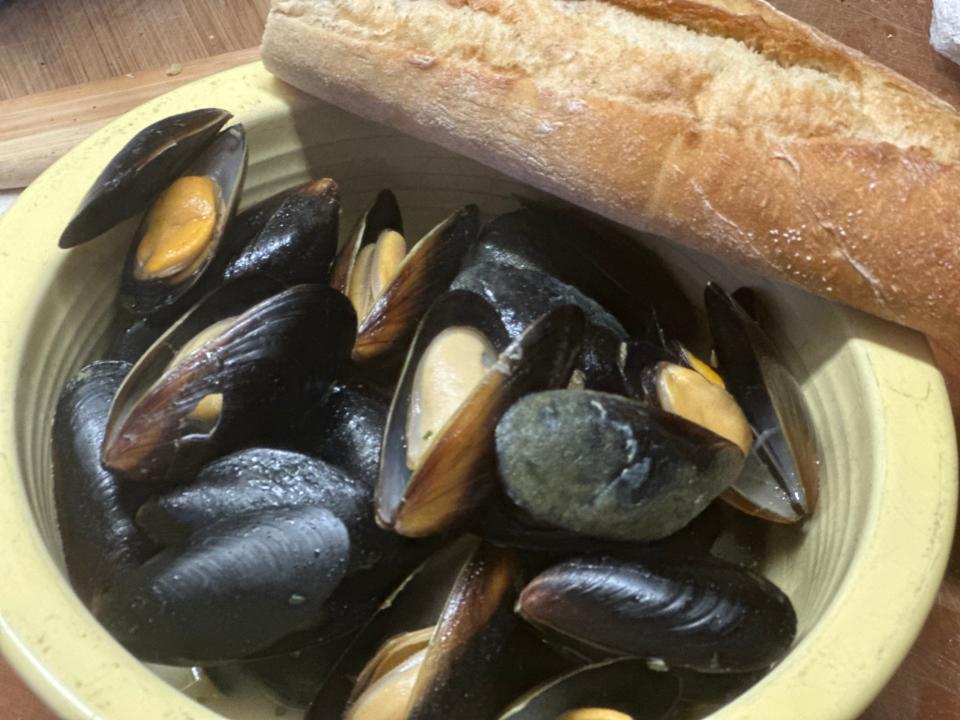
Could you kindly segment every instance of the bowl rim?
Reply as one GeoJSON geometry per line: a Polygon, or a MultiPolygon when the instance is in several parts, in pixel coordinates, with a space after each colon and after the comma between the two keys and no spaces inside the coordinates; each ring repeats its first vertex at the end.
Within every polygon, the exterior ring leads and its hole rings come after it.
{"type": "MultiPolygon", "coordinates": [[[[102,128],[65,155],[34,182],[0,220],[0,238],[8,254],[0,270],[0,297],[6,309],[0,320],[0,546],[17,551],[5,557],[5,581],[0,584],[0,650],[24,680],[58,714],[66,718],[176,718],[206,720],[221,717],[184,696],[141,666],[101,628],[70,590],[31,519],[27,496],[16,469],[21,461],[13,403],[38,293],[47,288],[60,261],[55,241],[87,187],[110,157],[140,128],[169,114],[212,104],[229,108],[237,118],[253,123],[321,103],[272,78],[259,61],[198,80],[145,103],[102,128]],[[14,247],[10,240],[31,236],[45,240],[14,247]],[[25,596],[23,587],[45,588],[40,596],[25,596]]],[[[802,643],[809,646],[846,628],[844,647],[817,647],[817,652],[793,653],[782,664],[794,682],[770,675],[753,690],[711,716],[716,720],[775,717],[853,717],[866,707],[896,669],[914,641],[935,598],[951,547],[957,495],[957,457],[953,419],[942,378],[921,335],[847,308],[837,308],[859,371],[875,381],[865,394],[865,408],[876,421],[883,447],[879,487],[869,512],[869,526],[837,599],[802,643]],[[869,633],[849,632],[865,622],[892,630],[869,633]],[[908,392],[899,387],[904,376],[913,378],[922,392],[908,392]]]]}

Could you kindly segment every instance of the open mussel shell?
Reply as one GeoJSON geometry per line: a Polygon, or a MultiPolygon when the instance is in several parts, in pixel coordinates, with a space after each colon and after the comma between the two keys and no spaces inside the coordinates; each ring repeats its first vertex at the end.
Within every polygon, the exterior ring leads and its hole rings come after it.
{"type": "Polygon", "coordinates": [[[532,690],[514,702],[500,715],[499,720],[661,720],[667,717],[678,701],[680,694],[680,683],[673,675],[649,669],[644,659],[622,658],[602,662],[575,669],[532,690]]]}
{"type": "Polygon", "coordinates": [[[710,378],[691,368],[668,362],[660,362],[645,371],[644,378],[647,401],[666,411],[679,416],[708,429],[738,446],[745,456],[749,456],[753,442],[753,437],[750,425],[740,406],[725,388],[722,380],[708,366],[703,369],[711,373],[710,378]]]}
{"type": "Polygon", "coordinates": [[[101,600],[96,615],[121,643],[143,660],[180,665],[209,664],[241,658],[270,645],[293,631],[313,623],[322,612],[325,601],[337,587],[347,570],[350,546],[347,530],[327,509],[307,506],[299,508],[278,508],[225,520],[197,531],[185,548],[169,548],[123,576],[101,600]]]}
{"type": "Polygon", "coordinates": [[[537,269],[489,262],[470,265],[460,273],[451,285],[453,289],[469,290],[484,298],[498,313],[511,339],[516,339],[534,320],[555,308],[567,305],[579,306],[588,321],[576,367],[581,371],[586,388],[621,393],[623,389],[621,362],[622,345],[627,339],[627,334],[616,318],[600,305],[575,287],[537,269]]]}
{"type": "Polygon", "coordinates": [[[174,180],[202,149],[211,142],[221,128],[232,116],[224,110],[209,107],[164,118],[139,132],[114,156],[92,185],[60,237],[59,244],[62,248],[73,247],[96,237],[146,208],[161,190],[174,180]]]}
{"type": "Polygon", "coordinates": [[[743,475],[723,498],[741,510],[781,523],[797,522],[808,516],[814,509],[818,494],[818,454],[814,432],[798,382],[781,361],[774,345],[758,324],[728,295],[717,284],[709,283],[705,291],[706,307],[720,370],[731,394],[737,399],[751,426],[754,437],[754,446],[743,475]]]}
{"type": "Polygon", "coordinates": [[[354,687],[356,679],[381,645],[391,638],[404,633],[410,633],[435,624],[463,567],[479,546],[479,539],[469,536],[463,536],[433,553],[403,579],[385,601],[371,610],[362,629],[328,675],[322,679],[321,687],[306,717],[317,720],[341,716],[354,687]]]}
{"type": "Polygon", "coordinates": [[[326,178],[304,184],[286,193],[282,201],[266,221],[258,233],[249,240],[229,263],[223,273],[223,280],[230,281],[246,276],[263,275],[273,278],[286,285],[302,283],[327,283],[337,247],[340,204],[338,186],[332,179],[326,178]]]}
{"type": "Polygon", "coordinates": [[[411,336],[426,311],[437,297],[447,290],[458,270],[464,253],[476,236],[478,220],[478,208],[472,204],[457,211],[432,229],[412,247],[402,262],[394,278],[381,293],[359,325],[353,355],[354,361],[360,362],[381,356],[394,349],[411,336]]]}
{"type": "Polygon", "coordinates": [[[64,387],[56,408],[52,432],[52,444],[54,497],[68,575],[78,596],[89,605],[126,573],[137,567],[154,552],[153,546],[133,522],[134,500],[113,474],[101,466],[99,455],[110,404],[117,389],[131,367],[127,362],[100,361],[84,367],[64,387]]]}
{"type": "Polygon", "coordinates": [[[527,395],[508,410],[496,427],[497,465],[501,482],[510,499],[541,522],[602,539],[642,542],[664,538],[683,528],[735,480],[743,466],[744,454],[729,441],[695,424],[632,399],[593,391],[557,390],[527,395]]]}
{"type": "Polygon", "coordinates": [[[634,340],[625,344],[623,348],[623,362],[622,371],[624,383],[624,394],[635,399],[646,401],[648,391],[646,374],[649,368],[660,362],[668,362],[676,360],[671,353],[658,342],[649,342],[645,340],[634,340]]]}
{"type": "Polygon", "coordinates": [[[228,222],[232,218],[239,199],[247,164],[247,144],[242,126],[237,125],[224,131],[168,186],[147,211],[132,242],[124,264],[119,297],[121,305],[128,311],[140,316],[171,315],[195,298],[190,291],[205,281],[208,274],[214,276],[223,259],[223,239],[228,222]]]}
{"type": "Polygon", "coordinates": [[[631,337],[653,339],[661,323],[669,336],[687,338],[697,325],[693,307],[661,259],[637,241],[624,235],[615,228],[567,207],[550,207],[545,204],[525,201],[525,207],[494,218],[482,229],[480,239],[468,258],[470,264],[489,261],[542,271],[578,289],[611,311],[625,326],[631,337]]]}
{"type": "Polygon", "coordinates": [[[455,716],[467,720],[491,717],[501,705],[503,699],[495,689],[500,668],[497,662],[504,652],[517,620],[511,609],[518,591],[520,565],[511,551],[480,544],[460,570],[438,616],[416,632],[392,637],[385,642],[359,675],[343,717],[353,720],[381,717],[388,709],[394,717],[408,720],[455,716]]]}
{"type": "MultiPolygon", "coordinates": [[[[476,237],[478,222],[478,207],[469,205],[455,212],[431,230],[414,244],[391,273],[383,288],[372,300],[372,305],[359,313],[357,338],[352,357],[355,362],[364,363],[402,349],[402,344],[411,337],[424,314],[436,298],[446,291],[458,271],[463,255],[476,237]]],[[[359,277],[360,264],[355,262],[347,279],[348,294],[352,297],[372,282],[359,277]]],[[[370,270],[371,278],[376,272],[375,268],[370,270]]]]}
{"type": "Polygon", "coordinates": [[[604,558],[571,560],[552,567],[534,578],[522,591],[517,610],[526,619],[551,634],[560,636],[613,656],[631,656],[647,658],[659,665],[686,667],[709,673],[745,672],[767,668],[782,658],[790,648],[796,633],[796,616],[790,600],[769,580],[738,566],[708,557],[685,556],[655,550],[642,560],[636,556],[627,561],[604,558]]]}
{"type": "MultiPolygon", "coordinates": [[[[495,310],[473,292],[453,291],[436,302],[422,322],[409,353],[390,408],[381,456],[380,476],[375,498],[378,522],[398,533],[414,537],[433,535],[454,527],[481,503],[492,486],[493,431],[499,418],[515,400],[528,393],[565,384],[580,348],[584,324],[583,313],[574,306],[558,307],[529,326],[523,334],[509,345],[495,310]],[[427,374],[431,367],[421,361],[439,338],[451,339],[460,331],[484,336],[495,352],[488,353],[490,362],[472,389],[442,425],[433,429],[423,409],[427,392],[442,392],[447,381],[427,374]],[[418,427],[418,437],[406,437],[410,427],[418,427]],[[413,465],[409,464],[414,447],[421,448],[413,465]],[[419,436],[424,426],[432,429],[419,436]],[[419,423],[410,423],[411,418],[419,418],[419,423]]],[[[440,360],[453,364],[455,350],[451,345],[450,354],[440,360]]]]}
{"type": "Polygon", "coordinates": [[[344,469],[350,475],[374,488],[378,479],[380,455],[389,407],[389,400],[365,385],[339,382],[333,385],[324,401],[310,410],[303,418],[295,430],[293,445],[297,450],[313,455],[344,469]]]}
{"type": "Polygon", "coordinates": [[[121,386],[112,405],[101,457],[105,466],[131,480],[187,480],[205,461],[259,438],[266,438],[286,428],[290,415],[321,396],[346,356],[354,338],[355,318],[351,305],[340,293],[321,285],[297,285],[249,306],[276,284],[265,279],[251,278],[225,286],[208,297],[168,330],[134,367],[121,386]]]}
{"type": "Polygon", "coordinates": [[[395,195],[388,189],[379,191],[371,206],[359,220],[346,244],[336,258],[331,278],[331,286],[347,295],[349,279],[361,249],[365,245],[375,242],[383,231],[390,230],[403,234],[402,215],[395,195]]]}

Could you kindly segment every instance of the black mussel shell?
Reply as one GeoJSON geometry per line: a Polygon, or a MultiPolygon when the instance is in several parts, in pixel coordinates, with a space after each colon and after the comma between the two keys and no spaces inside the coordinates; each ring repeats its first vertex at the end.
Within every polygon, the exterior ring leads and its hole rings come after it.
{"type": "Polygon", "coordinates": [[[601,662],[572,670],[533,689],[514,702],[500,715],[499,720],[555,720],[568,717],[565,713],[584,708],[600,708],[615,711],[633,720],[659,720],[667,717],[678,701],[680,693],[680,682],[670,674],[649,670],[645,661],[631,657],[601,662]]]}
{"type": "Polygon", "coordinates": [[[352,383],[334,383],[324,401],[306,414],[296,429],[293,447],[302,452],[313,455],[344,469],[348,474],[372,487],[376,486],[379,469],[380,453],[390,401],[364,385],[352,383]]]}
{"type": "Polygon", "coordinates": [[[326,509],[309,507],[272,509],[223,521],[195,532],[185,549],[168,548],[125,576],[104,596],[97,616],[122,644],[143,660],[180,665],[209,664],[242,658],[315,621],[346,572],[350,545],[346,528],[326,509]]]}
{"type": "Polygon", "coordinates": [[[275,643],[254,653],[247,660],[273,658],[310,647],[341,645],[369,623],[380,607],[389,600],[403,582],[437,547],[437,543],[419,542],[394,536],[394,542],[388,543],[375,554],[366,552],[366,557],[376,559],[373,565],[363,568],[352,562],[347,575],[323,605],[322,610],[309,625],[285,636],[275,643]]]}
{"type": "Polygon", "coordinates": [[[403,235],[402,214],[397,200],[392,191],[385,189],[379,192],[370,207],[359,219],[353,229],[347,242],[336,258],[331,278],[331,286],[346,294],[348,287],[348,282],[360,251],[363,246],[376,241],[383,230],[393,230],[403,235]]]}
{"type": "Polygon", "coordinates": [[[635,340],[626,344],[624,350],[623,375],[625,394],[633,398],[641,400],[647,400],[646,381],[646,374],[649,369],[661,362],[678,362],[673,352],[658,341],[635,340]]]}
{"type": "Polygon", "coordinates": [[[818,493],[818,454],[813,427],[798,383],[780,358],[775,346],[760,326],[728,295],[716,284],[709,283],[705,291],[705,301],[719,367],[730,392],[737,400],[750,423],[754,437],[754,446],[742,476],[723,497],[741,510],[778,522],[787,523],[800,521],[814,510],[818,493]]]}
{"type": "Polygon", "coordinates": [[[604,328],[625,341],[627,334],[616,318],[595,301],[585,295],[576,288],[538,270],[521,268],[496,263],[481,263],[469,267],[459,274],[451,288],[467,290],[481,296],[498,312],[505,327],[511,338],[518,337],[537,318],[553,307],[564,305],[575,305],[583,311],[591,324],[604,328]]]}
{"type": "Polygon", "coordinates": [[[352,272],[358,255],[362,246],[376,241],[383,230],[393,230],[403,235],[403,226],[401,212],[395,195],[387,188],[378,193],[371,206],[358,221],[351,234],[350,238],[336,258],[331,279],[331,286],[343,293],[347,292],[349,278],[352,272]]]}
{"type": "Polygon", "coordinates": [[[110,404],[115,393],[131,366],[125,362],[99,361],[85,367],[64,386],[55,413],[52,434],[54,496],[68,575],[78,596],[89,605],[127,573],[137,567],[156,550],[133,522],[134,500],[113,474],[100,465],[99,454],[110,404]]]}
{"type": "Polygon", "coordinates": [[[553,634],[564,636],[609,654],[642,657],[667,666],[686,667],[709,673],[745,672],[767,668],[781,659],[791,647],[796,631],[796,616],[790,600],[770,581],[743,568],[711,558],[687,556],[655,551],[642,561],[635,556],[626,562],[607,558],[572,560],[552,567],[532,580],[522,592],[517,608],[525,619],[553,634]]]}
{"type": "Polygon", "coordinates": [[[281,703],[299,708],[306,708],[317,694],[326,678],[333,669],[353,640],[354,635],[346,635],[333,641],[320,644],[312,644],[290,653],[246,661],[241,664],[242,672],[256,680],[266,688],[269,693],[281,703]]]}
{"type": "Polygon", "coordinates": [[[479,241],[467,258],[467,264],[492,262],[543,271],[576,288],[608,309],[623,323],[631,337],[653,340],[662,327],[670,337],[687,338],[697,325],[695,310],[661,259],[638,241],[628,237],[609,225],[570,209],[528,202],[526,207],[494,218],[482,229],[479,241]]]}
{"type": "MultiPolygon", "coordinates": [[[[136,521],[157,542],[164,545],[183,545],[192,533],[216,522],[269,508],[315,506],[327,509],[350,529],[368,526],[368,531],[390,537],[376,528],[372,518],[370,489],[327,463],[298,453],[268,448],[250,448],[228,455],[205,466],[193,482],[145,502],[137,512],[136,521]]],[[[358,538],[351,537],[352,545],[359,546],[358,538]]]]}
{"type": "Polygon", "coordinates": [[[141,280],[136,277],[138,249],[150,223],[151,211],[147,212],[130,246],[124,265],[119,295],[120,305],[130,312],[140,316],[174,317],[198,299],[200,295],[214,287],[227,250],[222,242],[226,229],[238,203],[247,165],[247,144],[242,126],[236,125],[220,133],[208,147],[186,169],[181,177],[194,176],[208,178],[214,182],[216,194],[215,220],[208,248],[187,275],[141,280]]]}
{"type": "Polygon", "coordinates": [[[340,716],[351,694],[355,680],[380,646],[391,637],[433,625],[442,612],[452,588],[465,564],[480,545],[476,537],[464,536],[438,550],[410,573],[383,604],[374,608],[369,614],[363,628],[337,663],[335,668],[324,677],[320,689],[307,714],[307,719],[318,720],[340,716]]]}
{"type": "MultiPolygon", "coordinates": [[[[406,539],[383,530],[376,525],[372,509],[372,488],[322,461],[298,453],[266,448],[254,448],[237,452],[206,465],[191,484],[145,502],[136,514],[137,523],[157,542],[171,547],[188,543],[191,534],[216,522],[272,508],[321,507],[330,511],[347,528],[350,538],[350,558],[346,578],[329,599],[320,624],[325,626],[335,621],[345,633],[357,609],[372,602],[377,604],[429,551],[429,547],[419,548],[406,539]],[[342,606],[343,611],[334,613],[331,608],[342,606]]],[[[328,628],[318,627],[316,637],[328,632],[328,628]]]]}
{"type": "Polygon", "coordinates": [[[328,283],[338,241],[339,199],[338,186],[332,179],[326,178],[308,183],[288,192],[280,204],[267,220],[262,228],[240,251],[230,262],[223,273],[224,280],[229,281],[252,275],[265,275],[288,285],[303,283],[328,283]]]}
{"type": "Polygon", "coordinates": [[[230,250],[230,259],[236,256],[242,248],[246,247],[263,229],[272,216],[288,198],[311,185],[314,181],[308,181],[299,185],[282,190],[259,201],[237,213],[227,227],[224,241],[230,250]]]}
{"type": "Polygon", "coordinates": [[[469,267],[459,274],[452,284],[451,288],[471,291],[481,296],[496,309],[511,338],[516,339],[536,319],[554,308],[566,305],[575,305],[585,313],[588,323],[584,336],[582,352],[576,366],[583,372],[585,384],[588,388],[620,393],[623,386],[620,356],[622,344],[627,340],[627,333],[614,316],[593,300],[574,287],[536,269],[515,267],[511,265],[491,263],[479,263],[469,267]]]}
{"type": "Polygon", "coordinates": [[[539,521],[509,500],[502,491],[496,491],[470,521],[469,529],[488,542],[551,558],[555,562],[576,555],[608,555],[624,559],[636,552],[645,557],[652,547],[689,554],[708,554],[723,530],[726,505],[718,501],[713,503],[680,530],[660,540],[642,543],[598,539],[539,521]]]}
{"type": "Polygon", "coordinates": [[[399,351],[413,334],[427,310],[438,297],[447,290],[458,272],[463,257],[471,243],[476,240],[479,212],[476,205],[467,205],[448,217],[432,229],[409,250],[395,276],[364,317],[359,320],[357,338],[352,357],[355,362],[362,363],[399,351]]]}
{"type": "Polygon", "coordinates": [[[145,318],[136,318],[125,323],[114,337],[104,356],[105,359],[117,360],[131,363],[135,363],[146,351],[167,329],[168,325],[155,325],[145,318]]]}
{"type": "Polygon", "coordinates": [[[277,284],[265,279],[250,278],[225,286],[210,296],[168,330],[137,363],[120,388],[112,406],[102,453],[103,464],[129,479],[187,481],[200,466],[213,457],[281,432],[289,428],[290,418],[320,398],[342,362],[347,357],[354,337],[355,317],[351,304],[340,293],[320,285],[298,285],[270,297],[249,308],[249,303],[277,284]],[[222,395],[222,407],[212,427],[198,429],[189,424],[190,413],[209,395],[222,395]],[[235,319],[168,371],[168,367],[179,349],[210,324],[231,317],[235,319]]]}
{"type": "Polygon", "coordinates": [[[519,590],[519,563],[511,551],[481,544],[460,572],[437,622],[415,684],[406,716],[409,720],[425,720],[438,717],[458,717],[467,720],[488,718],[503,703],[494,689],[500,669],[496,661],[505,650],[516,623],[513,607],[519,590]]]}
{"type": "Polygon", "coordinates": [[[681,688],[681,705],[687,712],[680,717],[704,717],[732,701],[764,677],[768,669],[742,673],[705,673],[687,668],[675,668],[670,672],[679,679],[681,688]]]}
{"type": "MultiPolygon", "coordinates": [[[[512,552],[481,544],[470,555],[459,571],[448,595],[441,595],[442,607],[437,614],[413,629],[435,626],[424,638],[425,654],[404,711],[397,714],[407,720],[443,717],[456,717],[468,720],[491,717],[505,700],[495,688],[500,669],[497,659],[504,655],[517,624],[512,608],[519,588],[519,564],[512,552]]],[[[384,654],[391,645],[386,643],[360,674],[348,702],[348,715],[361,703],[372,701],[363,693],[370,688],[379,661],[389,659],[384,654]]],[[[317,702],[307,717],[319,717],[319,712],[325,708],[329,718],[339,711],[317,702]]],[[[385,620],[392,618],[392,607],[384,610],[385,620]]],[[[384,639],[396,637],[395,625],[384,639]]]]}
{"type": "Polygon", "coordinates": [[[492,487],[493,430],[499,418],[516,399],[528,393],[565,384],[580,348],[584,322],[582,311],[573,306],[560,306],[537,320],[518,338],[505,347],[505,335],[495,310],[473,293],[454,290],[436,302],[422,322],[410,350],[390,408],[381,456],[380,476],[375,499],[378,522],[400,534],[419,537],[445,532],[463,520],[479,505],[492,487]],[[434,338],[451,326],[470,326],[485,335],[500,355],[460,407],[432,439],[416,469],[411,471],[407,464],[406,422],[420,359],[434,338]]]}
{"type": "MultiPolygon", "coordinates": [[[[436,549],[436,543],[414,541],[394,535],[391,542],[386,540],[374,548],[369,540],[366,553],[358,553],[359,559],[368,561],[366,567],[354,569],[327,601],[322,619],[308,631],[312,642],[326,643],[355,632],[365,624],[379,607],[387,600],[401,582],[436,549]]],[[[301,639],[289,638],[286,643],[287,648],[301,639]]]]}
{"type": "Polygon", "coordinates": [[[59,244],[61,248],[69,248],[93,239],[121,222],[145,209],[162,189],[175,179],[202,149],[212,141],[221,128],[232,116],[225,110],[211,108],[196,110],[168,117],[149,126],[135,135],[111,160],[95,181],[60,237],[59,244]]]}
{"type": "Polygon", "coordinates": [[[510,408],[496,427],[497,466],[503,487],[511,499],[539,521],[603,539],[644,542],[664,538],[683,528],[735,480],[744,463],[743,453],[732,443],[693,423],[632,399],[591,391],[558,390],[527,395],[510,408]]]}

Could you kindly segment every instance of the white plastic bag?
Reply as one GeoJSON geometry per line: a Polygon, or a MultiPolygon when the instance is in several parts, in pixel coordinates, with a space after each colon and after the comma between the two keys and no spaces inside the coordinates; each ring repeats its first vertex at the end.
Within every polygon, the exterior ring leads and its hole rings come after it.
{"type": "Polygon", "coordinates": [[[934,0],[931,24],[930,39],[932,47],[938,52],[960,65],[960,0],[934,0]]]}

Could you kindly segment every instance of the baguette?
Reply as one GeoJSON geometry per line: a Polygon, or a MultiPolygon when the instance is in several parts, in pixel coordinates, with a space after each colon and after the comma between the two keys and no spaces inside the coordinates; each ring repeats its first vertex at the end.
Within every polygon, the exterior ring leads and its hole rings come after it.
{"type": "Polygon", "coordinates": [[[338,105],[445,146],[616,221],[669,238],[935,336],[953,351],[960,347],[960,279],[960,116],[953,108],[901,76],[756,0],[273,0],[261,52],[267,68],[287,82],[338,105]]]}

